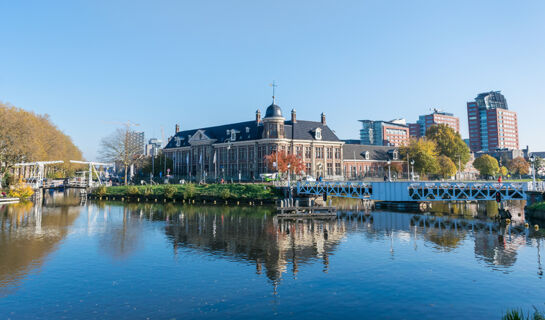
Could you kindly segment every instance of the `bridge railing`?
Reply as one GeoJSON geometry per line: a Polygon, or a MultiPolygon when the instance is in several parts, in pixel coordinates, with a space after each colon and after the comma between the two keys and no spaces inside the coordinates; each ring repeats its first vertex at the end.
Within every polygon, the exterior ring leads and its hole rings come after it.
{"type": "Polygon", "coordinates": [[[371,197],[372,193],[372,186],[370,183],[362,182],[312,182],[306,181],[297,183],[297,194],[318,195],[325,194],[336,197],[355,198],[362,199],[371,197]]]}
{"type": "Polygon", "coordinates": [[[320,195],[326,194],[329,196],[349,198],[367,199],[387,201],[438,201],[477,200],[490,201],[497,200],[498,194],[502,200],[525,200],[528,187],[525,183],[520,183],[450,182],[297,182],[297,194],[320,195]]]}
{"type": "Polygon", "coordinates": [[[409,184],[409,195],[412,200],[419,201],[433,201],[456,200],[497,200],[499,195],[501,200],[524,200],[526,187],[524,183],[475,183],[451,182],[447,183],[443,182],[422,182],[409,184]]]}

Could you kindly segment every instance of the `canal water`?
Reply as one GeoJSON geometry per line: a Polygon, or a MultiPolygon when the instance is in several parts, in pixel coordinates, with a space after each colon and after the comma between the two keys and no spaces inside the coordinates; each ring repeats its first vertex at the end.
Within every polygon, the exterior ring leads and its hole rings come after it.
{"type": "Polygon", "coordinates": [[[174,204],[128,204],[120,202],[81,202],[78,197],[65,197],[61,194],[48,194],[41,206],[28,203],[0,205],[0,319],[7,319],[239,319],[499,319],[508,308],[545,309],[545,284],[541,265],[544,233],[533,228],[524,228],[524,215],[519,211],[515,216],[521,220],[509,229],[493,223],[493,206],[477,207],[438,205],[430,213],[422,214],[381,211],[364,212],[352,203],[345,204],[337,219],[294,221],[276,219],[270,207],[185,206],[174,204]]]}

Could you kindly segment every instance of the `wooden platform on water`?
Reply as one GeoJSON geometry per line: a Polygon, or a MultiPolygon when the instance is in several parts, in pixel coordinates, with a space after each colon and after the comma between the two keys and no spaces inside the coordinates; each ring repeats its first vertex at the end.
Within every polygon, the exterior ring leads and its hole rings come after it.
{"type": "Polygon", "coordinates": [[[337,216],[337,211],[336,207],[313,206],[309,207],[301,206],[288,206],[286,207],[277,207],[277,217],[282,218],[333,218],[337,216]]]}

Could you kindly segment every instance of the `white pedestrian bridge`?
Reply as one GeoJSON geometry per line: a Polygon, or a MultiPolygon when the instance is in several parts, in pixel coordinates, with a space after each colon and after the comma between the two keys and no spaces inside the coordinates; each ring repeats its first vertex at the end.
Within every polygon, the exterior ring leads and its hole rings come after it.
{"type": "Polygon", "coordinates": [[[501,194],[501,200],[525,200],[527,191],[541,189],[531,183],[522,182],[518,183],[512,182],[503,183],[491,182],[416,182],[409,181],[395,182],[350,182],[346,181],[332,182],[297,182],[297,193],[300,195],[322,195],[326,194],[327,196],[385,201],[408,202],[435,201],[469,201],[473,200],[492,201],[497,199],[497,194],[501,194]]]}

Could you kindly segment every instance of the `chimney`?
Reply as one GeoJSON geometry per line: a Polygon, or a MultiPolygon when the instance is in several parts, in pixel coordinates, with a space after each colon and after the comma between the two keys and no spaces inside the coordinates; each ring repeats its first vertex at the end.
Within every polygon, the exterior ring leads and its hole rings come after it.
{"type": "Polygon", "coordinates": [[[321,113],[321,121],[322,125],[326,125],[326,118],[324,113],[321,113]]]}
{"type": "Polygon", "coordinates": [[[291,114],[291,119],[292,123],[296,123],[297,122],[296,119],[296,110],[294,109],[292,109],[291,114]]]}
{"type": "Polygon", "coordinates": [[[256,122],[258,125],[261,121],[261,114],[259,109],[257,110],[256,111],[256,122]]]}
{"type": "Polygon", "coordinates": [[[179,124],[176,124],[175,127],[175,134],[179,132],[180,131],[180,127],[179,124]]]}

